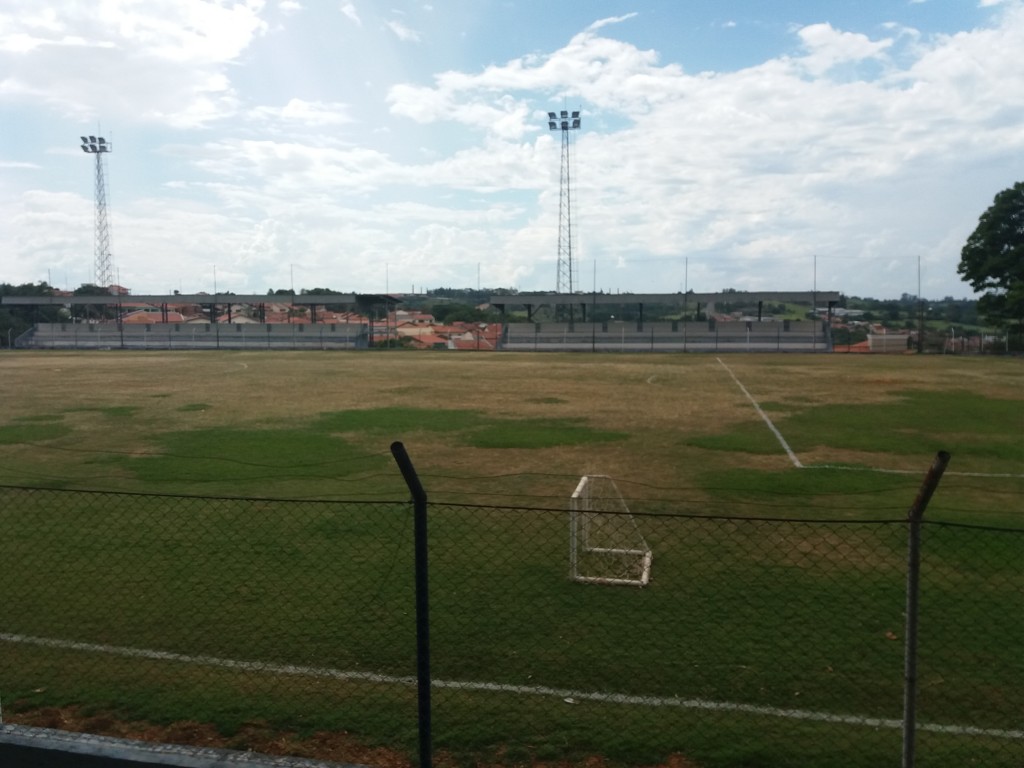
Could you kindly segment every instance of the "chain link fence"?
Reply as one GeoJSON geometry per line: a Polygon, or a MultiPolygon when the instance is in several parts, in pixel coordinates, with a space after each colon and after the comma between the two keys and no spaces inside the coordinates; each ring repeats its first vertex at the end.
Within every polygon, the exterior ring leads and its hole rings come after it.
{"type": "MultiPolygon", "coordinates": [[[[638,530],[651,554],[644,587],[570,579],[570,519],[567,510],[431,503],[428,510],[429,606],[433,746],[440,762],[513,764],[582,759],[591,754],[634,766],[675,760],[681,766],[878,766],[900,764],[903,723],[908,525],[901,521],[755,519],[639,513],[620,515],[631,536],[638,530]]],[[[411,504],[180,497],[2,487],[0,491],[0,570],[0,702],[8,719],[35,708],[72,705],[131,719],[210,722],[227,733],[254,722],[293,732],[346,731],[367,745],[390,747],[414,762],[417,743],[417,654],[413,509],[411,504]]],[[[1024,531],[925,522],[922,533],[916,766],[1024,766],[1024,531]]]]}

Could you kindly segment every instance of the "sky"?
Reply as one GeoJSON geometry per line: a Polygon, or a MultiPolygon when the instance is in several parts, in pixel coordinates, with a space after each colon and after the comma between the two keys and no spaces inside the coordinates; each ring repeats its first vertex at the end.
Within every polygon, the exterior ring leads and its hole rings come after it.
{"type": "Polygon", "coordinates": [[[330,288],[340,292],[415,292],[444,287],[554,291],[558,285],[561,132],[548,130],[547,111],[580,110],[581,129],[571,133],[573,288],[611,292],[826,290],[874,298],[973,296],[956,272],[962,246],[997,193],[1024,177],[1024,0],[429,0],[0,0],[0,283],[48,283],[70,289],[95,280],[95,157],[81,152],[80,135],[104,136],[114,147],[104,160],[113,275],[134,293],[265,292],[272,289],[330,288]]]}

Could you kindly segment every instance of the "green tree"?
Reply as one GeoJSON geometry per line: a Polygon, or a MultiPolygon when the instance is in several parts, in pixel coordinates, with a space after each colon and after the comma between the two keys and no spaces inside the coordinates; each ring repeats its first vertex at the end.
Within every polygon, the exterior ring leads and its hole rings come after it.
{"type": "MultiPolygon", "coordinates": [[[[305,289],[301,289],[300,294],[303,295],[332,295],[341,293],[342,292],[327,288],[320,288],[305,289]]],[[[339,304],[325,304],[325,311],[342,312],[346,311],[347,306],[339,304]]]]}
{"type": "Polygon", "coordinates": [[[91,320],[111,320],[116,318],[118,313],[118,298],[112,295],[110,289],[91,283],[84,283],[73,290],[73,296],[105,296],[110,297],[110,304],[87,304],[75,306],[72,298],[72,313],[77,317],[83,316],[91,320]]]}
{"type": "Polygon", "coordinates": [[[978,309],[993,325],[1006,326],[1017,325],[1018,334],[1024,333],[1024,182],[1017,182],[1014,186],[997,194],[993,203],[981,216],[978,225],[962,249],[958,272],[976,291],[983,293],[978,303],[978,309]]]}
{"type": "MultiPolygon", "coordinates": [[[[62,307],[30,305],[4,305],[0,306],[0,345],[4,346],[13,345],[14,339],[30,328],[35,322],[60,322],[62,307]]],[[[0,282],[0,296],[49,296],[53,294],[53,288],[44,282],[33,284],[14,285],[0,282]]]]}
{"type": "Polygon", "coordinates": [[[498,313],[493,310],[483,311],[473,306],[457,302],[448,302],[442,303],[438,302],[430,305],[430,312],[434,317],[436,322],[443,324],[449,324],[455,322],[496,322],[499,318],[498,313]]]}

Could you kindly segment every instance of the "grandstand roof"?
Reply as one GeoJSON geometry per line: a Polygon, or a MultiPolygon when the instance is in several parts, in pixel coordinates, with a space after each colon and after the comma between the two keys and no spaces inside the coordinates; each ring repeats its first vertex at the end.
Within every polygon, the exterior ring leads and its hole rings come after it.
{"type": "MultiPolygon", "coordinates": [[[[273,295],[209,294],[198,294],[146,295],[130,295],[130,305],[195,304],[201,305],[218,304],[259,304],[280,303],[293,305],[356,304],[401,304],[401,299],[390,295],[370,294],[315,294],[273,295]]],[[[127,304],[123,297],[111,294],[96,295],[52,296],[15,296],[9,295],[0,297],[0,303],[16,305],[102,305],[127,304]]]]}
{"type": "Polygon", "coordinates": [[[718,293],[675,293],[663,294],[601,293],[579,292],[573,294],[547,293],[525,293],[490,296],[490,304],[500,307],[509,305],[525,306],[584,304],[617,305],[637,304],[682,305],[688,303],[708,303],[753,301],[805,303],[815,305],[819,302],[839,302],[841,295],[838,291],[768,291],[750,292],[737,291],[718,293]]]}

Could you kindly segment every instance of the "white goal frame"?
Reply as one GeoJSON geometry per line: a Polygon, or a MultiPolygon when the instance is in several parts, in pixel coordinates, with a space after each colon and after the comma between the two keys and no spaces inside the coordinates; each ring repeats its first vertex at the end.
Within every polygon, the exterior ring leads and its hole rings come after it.
{"type": "Polygon", "coordinates": [[[606,475],[583,475],[570,499],[570,578],[576,582],[611,585],[646,586],[650,580],[653,554],[621,494],[611,477],[606,475]]]}

